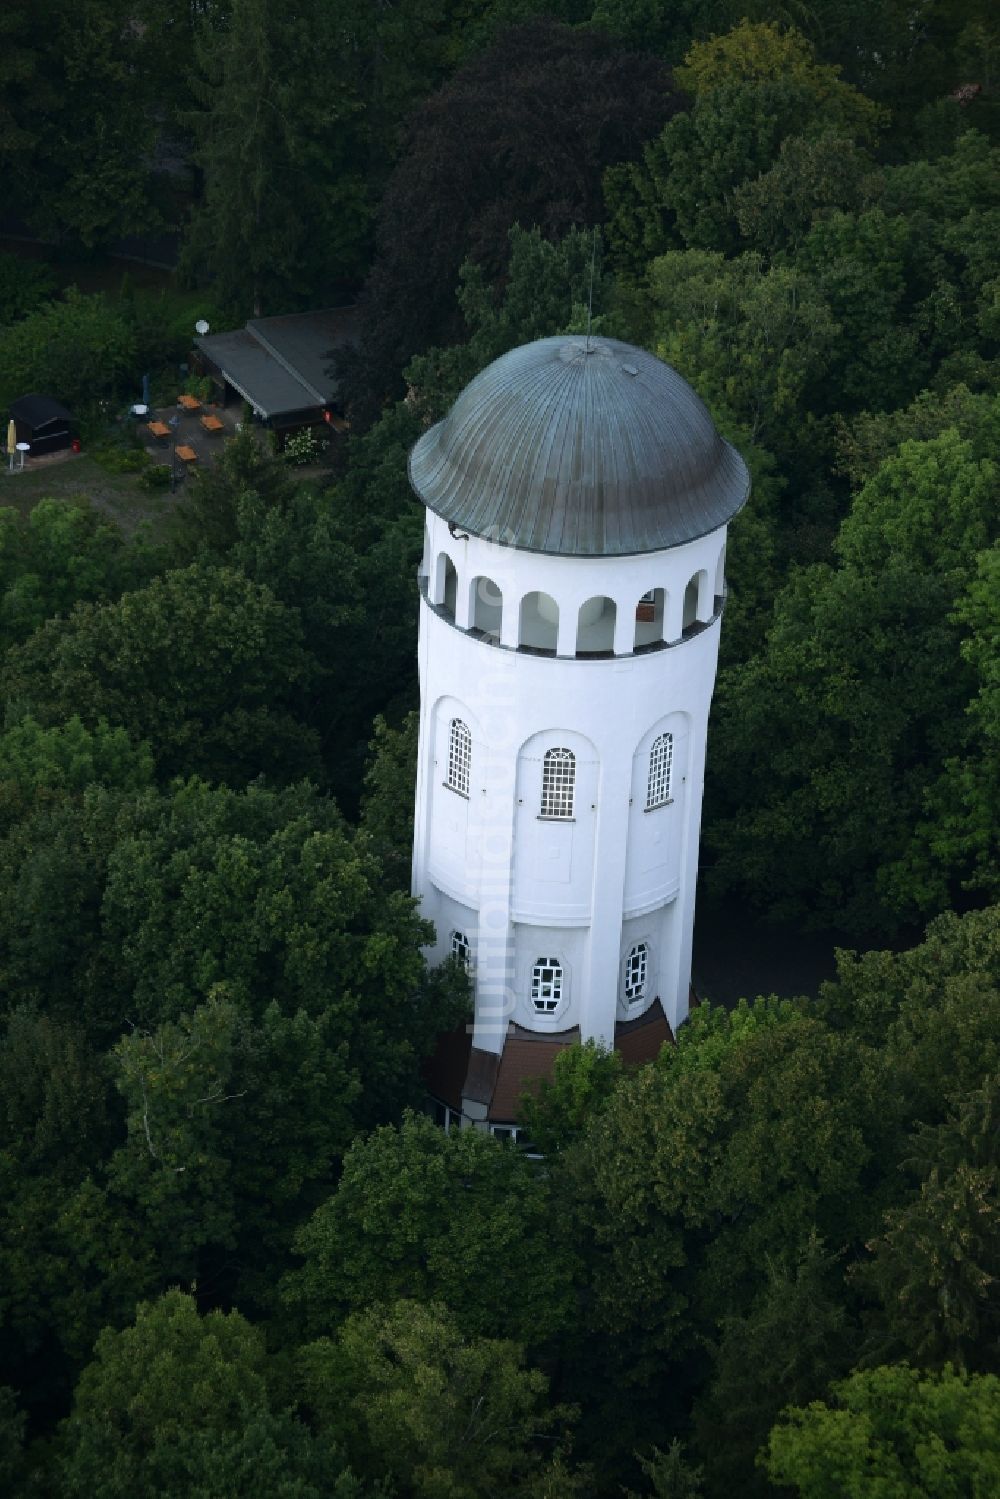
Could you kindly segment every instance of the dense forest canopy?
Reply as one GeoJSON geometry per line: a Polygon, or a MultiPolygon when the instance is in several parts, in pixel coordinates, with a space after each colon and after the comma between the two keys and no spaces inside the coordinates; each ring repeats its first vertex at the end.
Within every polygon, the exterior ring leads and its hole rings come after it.
{"type": "Polygon", "coordinates": [[[0,1485],[14,1495],[402,1499],[982,1496],[1000,1491],[1000,849],[1000,28],[987,0],[808,6],[667,0],[300,0],[9,0],[0,11],[0,157],[9,237],[0,253],[0,402],[40,389],[71,405],[92,450],[139,506],[122,527],[96,493],[0,494],[0,1485]],[[835,978],[807,995],[700,1006],[655,1063],[632,1071],[595,1046],[569,1048],[522,1112],[543,1161],[474,1129],[445,1134],[422,1115],[421,1060],[468,1011],[468,978],[457,965],[427,970],[427,929],[408,893],[416,703],[414,574],[423,523],[405,478],[408,448],[482,366],[521,342],[588,325],[656,352],[692,382],[752,470],[754,495],[733,526],[703,825],[701,907],[841,936],[835,978]],[[339,365],[353,431],[303,478],[247,428],[176,499],[156,496],[122,416],[144,376],[172,391],[196,315],[233,329],[249,316],[353,301],[360,307],[359,345],[339,365]],[[177,263],[157,292],[108,257],[135,242],[173,244],[177,263]]]}

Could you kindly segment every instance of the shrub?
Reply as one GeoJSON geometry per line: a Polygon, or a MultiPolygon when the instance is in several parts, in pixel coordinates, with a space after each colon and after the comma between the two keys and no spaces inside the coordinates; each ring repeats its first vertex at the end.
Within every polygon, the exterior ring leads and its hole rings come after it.
{"type": "Polygon", "coordinates": [[[166,489],[171,483],[171,469],[169,464],[151,463],[140,475],[138,481],[142,488],[151,491],[166,489]]]}
{"type": "Polygon", "coordinates": [[[210,402],[213,398],[215,389],[213,379],[209,376],[199,376],[191,375],[184,381],[184,393],[193,396],[203,402],[210,402]]]}
{"type": "Polygon", "coordinates": [[[310,430],[306,429],[295,434],[287,440],[283,452],[284,460],[292,465],[300,466],[316,462],[324,451],[325,443],[310,430]]]}
{"type": "Polygon", "coordinates": [[[127,447],[116,444],[107,444],[93,449],[91,455],[95,462],[108,472],[117,474],[140,473],[148,466],[150,460],[144,449],[127,447]]]}
{"type": "Polygon", "coordinates": [[[30,313],[54,295],[57,285],[47,266],[6,252],[0,252],[0,325],[6,325],[30,313]]]}
{"type": "Polygon", "coordinates": [[[85,409],[94,408],[121,390],[135,371],[135,346],[133,332],[124,318],[101,295],[85,296],[71,287],[64,298],[35,311],[0,333],[0,408],[27,392],[38,391],[62,400],[79,418],[85,409]]]}

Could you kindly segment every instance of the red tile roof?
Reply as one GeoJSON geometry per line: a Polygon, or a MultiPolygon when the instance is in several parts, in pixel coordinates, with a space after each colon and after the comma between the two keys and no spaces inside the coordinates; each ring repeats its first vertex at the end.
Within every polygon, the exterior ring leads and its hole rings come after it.
{"type": "Polygon", "coordinates": [[[673,1034],[664,1014],[659,997],[645,1013],[633,1021],[621,1022],[616,1026],[615,1049],[619,1052],[626,1067],[639,1066],[655,1059],[665,1043],[674,1044],[673,1034]]]}
{"type": "Polygon", "coordinates": [[[559,1052],[578,1039],[578,1031],[550,1037],[527,1036],[523,1031],[519,1035],[508,1032],[488,1113],[491,1122],[515,1123],[519,1117],[521,1096],[541,1080],[550,1078],[559,1052]]]}

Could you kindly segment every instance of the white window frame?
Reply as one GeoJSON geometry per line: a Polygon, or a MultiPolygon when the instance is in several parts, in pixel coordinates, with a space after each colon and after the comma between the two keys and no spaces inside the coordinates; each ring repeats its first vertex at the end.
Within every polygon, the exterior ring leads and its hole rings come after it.
{"type": "Polygon", "coordinates": [[[576,766],[576,757],[573,751],[562,745],[545,751],[542,764],[542,782],[539,817],[546,820],[574,821],[574,809],[576,766]]]}
{"type": "Polygon", "coordinates": [[[470,782],[471,766],[472,736],[468,726],[460,717],[450,719],[447,776],[444,784],[451,790],[468,799],[470,782]]]}
{"type": "Polygon", "coordinates": [[[530,985],[530,1000],[532,1011],[538,1017],[551,1019],[561,1010],[565,996],[566,976],[564,964],[559,957],[538,957],[531,966],[530,985]]]}
{"type": "Polygon", "coordinates": [[[472,944],[466,933],[455,929],[451,934],[450,941],[450,948],[451,956],[456,959],[467,972],[472,973],[474,964],[472,944]]]}
{"type": "Polygon", "coordinates": [[[645,941],[639,941],[631,946],[624,958],[622,970],[622,1001],[627,1009],[634,1009],[646,1000],[649,977],[650,955],[649,944],[645,941]]]}
{"type": "Polygon", "coordinates": [[[657,736],[652,743],[649,754],[645,811],[651,811],[670,804],[672,800],[672,791],[674,736],[671,732],[665,731],[657,736]]]}

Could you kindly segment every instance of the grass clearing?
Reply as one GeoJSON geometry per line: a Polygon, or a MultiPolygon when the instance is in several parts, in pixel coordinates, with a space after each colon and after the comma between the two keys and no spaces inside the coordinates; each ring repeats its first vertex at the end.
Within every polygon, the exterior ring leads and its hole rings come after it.
{"type": "Polygon", "coordinates": [[[141,525],[148,524],[155,539],[162,535],[168,518],[183,490],[183,483],[175,494],[145,490],[138,482],[135,474],[111,474],[86,455],[80,455],[41,469],[8,474],[5,468],[0,475],[0,504],[27,515],[41,499],[48,498],[76,502],[86,501],[103,516],[117,524],[125,536],[131,537],[141,525]]]}

